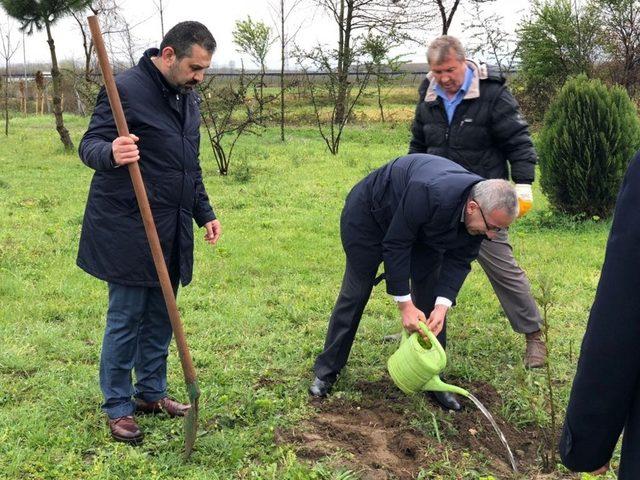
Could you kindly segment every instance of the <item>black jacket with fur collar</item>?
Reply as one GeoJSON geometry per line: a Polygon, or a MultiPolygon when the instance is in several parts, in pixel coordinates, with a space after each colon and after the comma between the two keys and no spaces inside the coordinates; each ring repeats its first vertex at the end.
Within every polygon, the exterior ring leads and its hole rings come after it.
{"type": "Polygon", "coordinates": [[[486,178],[500,178],[509,179],[509,162],[512,181],[516,183],[532,183],[534,179],[535,165],[537,159],[528,129],[528,125],[520,113],[518,103],[506,87],[504,77],[492,69],[467,60],[474,73],[472,85],[457,108],[450,125],[442,100],[435,92],[431,74],[427,75],[419,89],[419,99],[412,127],[412,138],[408,153],[426,153],[441,156],[454,161],[470,171],[486,178]]]}

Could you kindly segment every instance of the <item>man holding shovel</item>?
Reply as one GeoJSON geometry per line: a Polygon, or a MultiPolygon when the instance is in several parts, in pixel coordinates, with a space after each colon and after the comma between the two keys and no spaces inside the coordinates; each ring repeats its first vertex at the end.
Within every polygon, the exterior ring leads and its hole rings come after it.
{"type": "Polygon", "coordinates": [[[119,137],[106,93],[101,90],[89,127],[80,144],[79,153],[83,162],[95,170],[83,221],[77,264],[92,275],[109,283],[109,304],[100,365],[100,384],[104,398],[103,409],[107,415],[111,434],[118,441],[139,444],[144,438],[133,416],[134,412],[151,413],[165,412],[170,416],[184,416],[190,407],[167,397],[166,364],[172,329],[132,184],[125,165],[139,161],[155,223],[174,292],[191,281],[193,262],[193,221],[206,229],[205,240],[213,246],[221,235],[221,227],[209,202],[199,164],[199,113],[198,100],[193,88],[202,81],[216,46],[215,40],[206,27],[198,22],[181,22],[167,32],[159,48],[147,50],[137,66],[119,75],[116,82],[132,135],[119,137]],[[132,385],[131,370],[135,370],[136,384],[132,385]]]}
{"type": "MultiPolygon", "coordinates": [[[[425,323],[436,335],[441,344],[445,345],[445,317],[465,279],[484,239],[493,238],[510,225],[518,214],[516,191],[508,181],[500,179],[487,180],[466,170],[452,161],[434,155],[414,154],[401,157],[369,174],[353,188],[347,197],[341,218],[341,238],[346,257],[346,268],[340,293],[330,319],[323,352],[317,357],[314,367],[316,377],[308,391],[314,397],[326,397],[347,360],[361,317],[374,285],[379,263],[384,262],[386,290],[398,303],[403,326],[409,332],[421,332],[419,322],[425,323]]],[[[451,392],[434,392],[436,400],[454,410],[461,409],[451,392]]]]}

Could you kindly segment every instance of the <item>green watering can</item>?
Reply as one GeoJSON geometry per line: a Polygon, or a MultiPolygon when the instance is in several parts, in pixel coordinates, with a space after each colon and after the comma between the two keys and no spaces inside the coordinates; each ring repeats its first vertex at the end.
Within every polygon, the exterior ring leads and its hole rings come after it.
{"type": "Polygon", "coordinates": [[[401,344],[388,360],[387,365],[390,376],[398,388],[407,394],[413,394],[423,391],[446,391],[456,393],[468,397],[470,393],[459,387],[445,383],[439,377],[439,373],[446,367],[446,353],[435,336],[424,323],[419,322],[419,327],[427,336],[430,341],[426,341],[417,331],[410,335],[403,328],[401,344]]]}

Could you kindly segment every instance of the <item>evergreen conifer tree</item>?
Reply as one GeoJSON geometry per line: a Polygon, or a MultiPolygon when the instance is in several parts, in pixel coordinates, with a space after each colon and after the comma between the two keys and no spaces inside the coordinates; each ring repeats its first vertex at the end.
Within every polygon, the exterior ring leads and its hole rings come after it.
{"type": "Polygon", "coordinates": [[[9,15],[21,23],[20,29],[30,35],[35,30],[45,28],[51,57],[51,72],[53,88],[53,108],[57,131],[66,150],[73,150],[74,146],[68,131],[64,125],[62,113],[61,90],[61,76],[58,64],[55,46],[51,31],[52,25],[61,18],[73,11],[79,11],[84,9],[90,4],[90,0],[0,0],[0,4],[9,15]]]}
{"type": "Polygon", "coordinates": [[[640,124],[636,108],[623,88],[616,86],[609,89],[598,80],[590,80],[583,74],[567,81],[545,115],[544,124],[539,136],[538,149],[540,158],[541,186],[554,208],[565,213],[592,216],[607,217],[612,213],[620,183],[630,158],[640,146],[640,124]]]}

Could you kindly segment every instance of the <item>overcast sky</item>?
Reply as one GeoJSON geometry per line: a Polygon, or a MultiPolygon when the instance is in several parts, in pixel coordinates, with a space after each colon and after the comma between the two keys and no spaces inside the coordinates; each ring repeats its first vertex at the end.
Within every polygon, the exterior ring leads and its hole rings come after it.
{"type": "MultiPolygon", "coordinates": [[[[213,66],[228,66],[232,63],[239,67],[241,56],[236,52],[231,33],[236,20],[245,19],[249,15],[255,20],[261,20],[270,25],[274,24],[268,0],[164,0],[165,31],[177,22],[188,20],[199,20],[209,27],[218,42],[218,48],[213,60],[213,66]]],[[[161,37],[160,18],[153,0],[120,0],[120,4],[129,23],[137,26],[132,30],[142,51],[146,47],[157,46],[161,37]]],[[[317,43],[335,42],[335,27],[318,11],[312,7],[313,1],[308,0],[299,7],[291,25],[303,24],[296,39],[298,44],[308,47],[317,43]]],[[[82,57],[81,39],[77,24],[72,18],[64,18],[54,25],[53,33],[59,60],[75,59],[79,61],[82,57]]],[[[497,0],[489,7],[504,17],[504,28],[513,31],[522,17],[528,10],[528,0],[497,0]]],[[[34,32],[33,36],[26,36],[24,44],[27,62],[51,62],[45,32],[34,32]]],[[[462,26],[470,20],[469,13],[462,5],[454,18],[450,34],[465,38],[462,26]]],[[[409,44],[402,53],[410,53],[407,59],[417,62],[425,62],[425,48],[409,44]]],[[[275,68],[279,67],[279,55],[275,45],[267,59],[268,67],[275,68]]],[[[23,54],[21,46],[11,63],[22,63],[23,54]]],[[[22,41],[23,35],[15,29],[13,33],[12,42],[22,41]]],[[[440,31],[424,31],[422,37],[426,39],[436,36],[440,31]]],[[[6,14],[0,9],[0,23],[6,23],[6,14]]],[[[245,64],[250,65],[249,59],[245,59],[245,64]]],[[[271,4],[280,2],[276,0],[271,0],[271,4]]]]}

